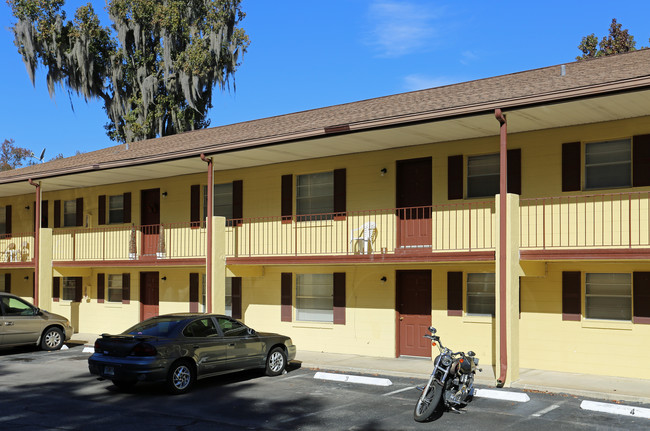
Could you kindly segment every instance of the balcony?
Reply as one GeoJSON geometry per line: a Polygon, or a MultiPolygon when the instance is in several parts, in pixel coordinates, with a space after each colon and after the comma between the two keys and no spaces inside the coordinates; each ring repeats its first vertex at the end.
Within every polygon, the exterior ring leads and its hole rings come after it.
{"type": "Polygon", "coordinates": [[[650,191],[609,194],[596,194],[528,199],[520,199],[520,248],[524,251],[579,249],[585,251],[599,249],[608,249],[620,252],[626,250],[638,250],[650,247],[650,224],[649,211],[650,191]]]}
{"type": "Polygon", "coordinates": [[[410,208],[397,208],[339,213],[300,215],[287,218],[279,217],[262,217],[233,220],[226,229],[226,257],[234,259],[277,257],[354,256],[361,258],[413,255],[431,255],[435,253],[463,253],[494,250],[495,238],[494,201],[485,201],[410,208]]]}
{"type": "Polygon", "coordinates": [[[134,226],[122,226],[95,228],[66,228],[53,230],[53,261],[79,262],[88,261],[145,261],[206,258],[206,243],[207,231],[204,225],[198,226],[192,223],[172,223],[170,224],[134,226]]]}
{"type": "Polygon", "coordinates": [[[34,232],[29,232],[27,233],[20,233],[4,234],[0,235],[0,263],[4,266],[24,266],[33,261],[34,255],[34,232]]]}

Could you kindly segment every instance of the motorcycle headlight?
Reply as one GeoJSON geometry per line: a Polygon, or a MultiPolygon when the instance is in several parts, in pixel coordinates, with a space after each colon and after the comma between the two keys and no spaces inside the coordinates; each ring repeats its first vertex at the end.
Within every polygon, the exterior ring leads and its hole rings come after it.
{"type": "Polygon", "coordinates": [[[443,365],[443,366],[447,367],[451,365],[452,361],[451,357],[447,356],[443,356],[441,357],[441,361],[443,365]]]}

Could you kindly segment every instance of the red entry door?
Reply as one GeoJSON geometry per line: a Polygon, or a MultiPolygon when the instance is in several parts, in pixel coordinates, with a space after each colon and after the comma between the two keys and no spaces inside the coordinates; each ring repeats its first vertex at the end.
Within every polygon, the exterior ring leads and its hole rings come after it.
{"type": "Polygon", "coordinates": [[[404,250],[431,247],[432,243],[432,223],[431,216],[432,194],[432,161],[431,157],[397,161],[396,168],[396,201],[398,222],[397,227],[397,241],[398,247],[404,250]]]}
{"type": "Polygon", "coordinates": [[[431,348],[430,341],[423,337],[431,323],[431,270],[403,270],[396,272],[396,280],[397,296],[396,301],[398,342],[397,347],[397,356],[401,355],[425,357],[431,357],[431,348]]]}
{"type": "Polygon", "coordinates": [[[141,320],[145,320],[151,317],[158,316],[159,314],[159,272],[140,272],[140,291],[141,313],[141,320]]]}
{"type": "Polygon", "coordinates": [[[141,190],[141,221],[142,239],[141,237],[142,250],[141,255],[146,258],[155,258],[158,250],[158,246],[160,223],[160,189],[155,189],[141,190]]]}

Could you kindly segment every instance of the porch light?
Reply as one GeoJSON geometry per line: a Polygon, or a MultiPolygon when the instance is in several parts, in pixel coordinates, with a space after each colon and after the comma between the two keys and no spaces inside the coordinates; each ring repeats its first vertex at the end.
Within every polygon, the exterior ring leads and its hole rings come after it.
{"type": "Polygon", "coordinates": [[[382,276],[380,280],[382,283],[386,283],[387,282],[387,278],[386,276],[382,276]]]}
{"type": "Polygon", "coordinates": [[[25,276],[24,279],[25,280],[29,280],[29,276],[25,276]]]}
{"type": "Polygon", "coordinates": [[[387,169],[386,168],[382,168],[380,171],[381,174],[379,175],[383,176],[387,173],[387,169]]]}
{"type": "Polygon", "coordinates": [[[25,210],[30,210],[30,206],[28,204],[26,207],[25,205],[25,210]]]}
{"type": "Polygon", "coordinates": [[[166,281],[167,279],[166,275],[165,277],[164,275],[161,279],[162,281],[166,281]]]}
{"type": "Polygon", "coordinates": [[[168,193],[165,191],[166,192],[162,192],[162,197],[167,197],[168,193]]]}

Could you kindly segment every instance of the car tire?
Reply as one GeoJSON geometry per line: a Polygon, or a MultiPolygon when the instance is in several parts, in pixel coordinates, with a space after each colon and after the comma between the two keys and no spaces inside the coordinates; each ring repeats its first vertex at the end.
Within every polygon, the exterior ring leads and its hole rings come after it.
{"type": "Polygon", "coordinates": [[[42,335],[40,346],[42,350],[59,350],[62,346],[64,342],[64,337],[62,331],[58,328],[54,327],[50,327],[45,330],[42,335]]]}
{"type": "Polygon", "coordinates": [[[266,375],[271,376],[276,376],[281,374],[285,371],[287,363],[287,358],[286,354],[283,349],[279,347],[274,347],[269,353],[266,362],[266,375]]]}
{"type": "Polygon", "coordinates": [[[120,390],[124,391],[129,390],[135,386],[137,382],[136,380],[112,380],[112,383],[120,390]]]}
{"type": "Polygon", "coordinates": [[[179,360],[174,362],[169,369],[166,382],[168,391],[172,394],[182,394],[188,392],[193,385],[196,378],[196,373],[195,368],[192,362],[188,360],[179,360]]]}

